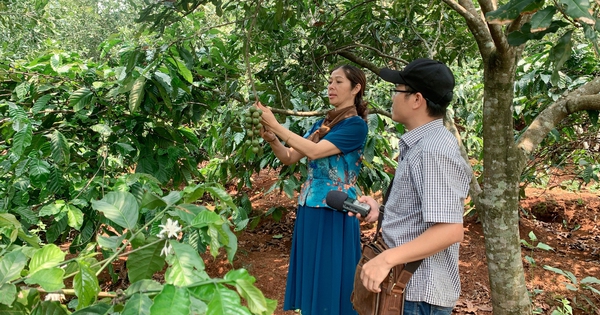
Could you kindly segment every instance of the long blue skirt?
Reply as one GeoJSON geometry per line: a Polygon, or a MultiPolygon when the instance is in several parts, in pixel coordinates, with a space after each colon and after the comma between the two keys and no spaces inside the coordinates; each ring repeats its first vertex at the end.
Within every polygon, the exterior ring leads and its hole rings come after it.
{"type": "Polygon", "coordinates": [[[356,266],[361,256],[360,231],[358,219],[349,216],[345,213],[323,208],[299,206],[294,228],[283,310],[301,310],[302,315],[355,315],[350,299],[356,266]]]}

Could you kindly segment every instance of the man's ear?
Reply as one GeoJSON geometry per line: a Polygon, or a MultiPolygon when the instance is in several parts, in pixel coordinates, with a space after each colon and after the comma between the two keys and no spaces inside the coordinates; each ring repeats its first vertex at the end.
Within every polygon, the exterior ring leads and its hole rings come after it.
{"type": "Polygon", "coordinates": [[[419,92],[416,92],[415,94],[414,101],[412,104],[412,108],[415,109],[417,109],[422,106],[427,106],[426,102],[427,102],[423,95],[419,92]]]}

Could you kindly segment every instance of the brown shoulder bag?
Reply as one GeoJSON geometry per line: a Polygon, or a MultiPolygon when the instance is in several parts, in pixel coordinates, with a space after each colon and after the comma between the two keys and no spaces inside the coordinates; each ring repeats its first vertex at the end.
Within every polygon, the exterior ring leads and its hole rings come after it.
{"type": "MultiPolygon", "coordinates": [[[[381,284],[381,291],[377,293],[369,291],[364,287],[360,276],[363,265],[385,250],[389,248],[384,242],[382,237],[378,237],[381,230],[381,225],[383,218],[383,212],[384,206],[380,206],[380,214],[378,220],[377,229],[372,241],[370,241],[363,245],[361,258],[357,266],[354,279],[354,288],[351,297],[351,301],[355,310],[361,315],[399,315],[403,314],[404,304],[404,290],[412,275],[421,264],[422,260],[396,266],[391,269],[389,274],[381,284]]],[[[384,205],[387,200],[392,185],[390,185],[384,198],[384,205]]]]}

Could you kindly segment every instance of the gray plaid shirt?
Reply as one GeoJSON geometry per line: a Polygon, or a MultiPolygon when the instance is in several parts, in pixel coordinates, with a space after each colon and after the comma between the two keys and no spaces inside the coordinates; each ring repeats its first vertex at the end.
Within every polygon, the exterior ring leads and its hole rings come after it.
{"type": "MultiPolygon", "coordinates": [[[[400,154],[392,188],[386,204],[382,226],[383,240],[392,248],[413,240],[434,224],[439,223],[463,223],[464,200],[468,193],[472,170],[460,154],[457,140],[443,125],[442,119],[438,119],[405,133],[400,139],[400,154]]],[[[455,243],[446,249],[425,259],[411,279],[407,288],[406,297],[408,301],[422,302],[444,307],[454,307],[460,293],[460,284],[458,263],[459,255],[459,243],[455,243]]]]}

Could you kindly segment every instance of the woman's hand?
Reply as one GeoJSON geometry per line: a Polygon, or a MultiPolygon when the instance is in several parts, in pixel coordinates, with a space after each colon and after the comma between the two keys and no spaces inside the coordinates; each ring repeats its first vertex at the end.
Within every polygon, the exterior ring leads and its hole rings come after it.
{"type": "Polygon", "coordinates": [[[257,101],[254,105],[259,109],[262,111],[261,120],[261,124],[268,130],[273,129],[272,127],[279,124],[274,115],[270,109],[259,102],[257,101]]]}
{"type": "Polygon", "coordinates": [[[278,139],[277,138],[276,135],[271,131],[270,130],[266,130],[266,129],[264,126],[260,128],[260,136],[267,142],[271,144],[273,142],[278,139]]]}

